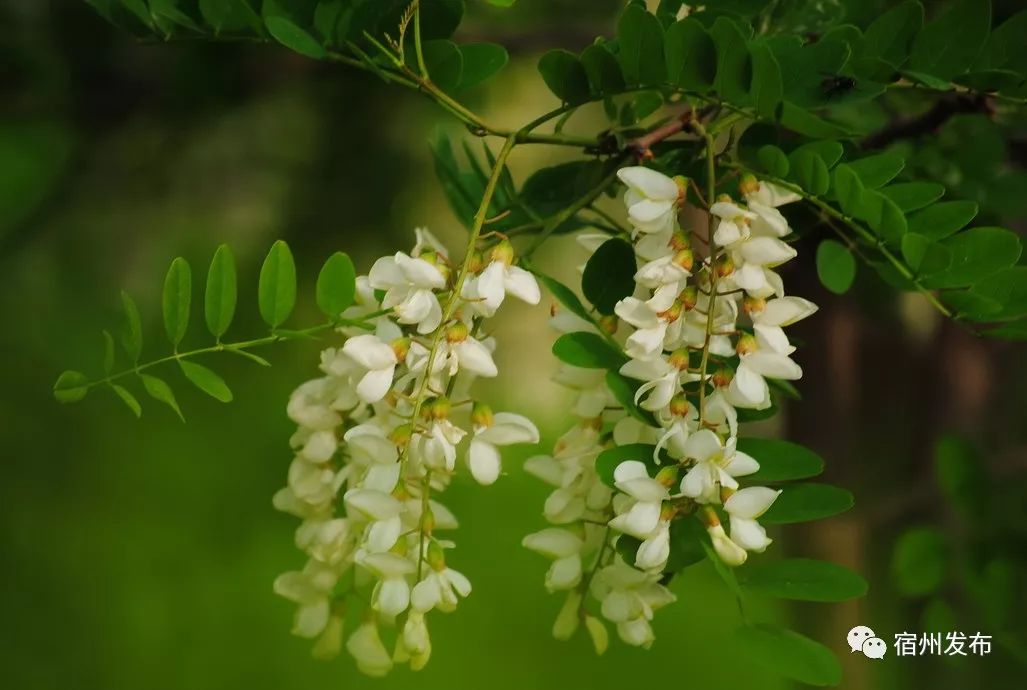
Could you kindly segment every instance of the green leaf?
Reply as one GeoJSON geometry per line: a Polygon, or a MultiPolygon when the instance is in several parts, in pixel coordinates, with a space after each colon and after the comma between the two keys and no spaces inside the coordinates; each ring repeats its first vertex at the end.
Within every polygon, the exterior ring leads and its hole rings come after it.
{"type": "Polygon", "coordinates": [[[751,563],[740,569],[737,574],[741,585],[757,594],[784,599],[821,602],[840,602],[860,597],[866,594],[868,587],[867,583],[861,576],[842,566],[824,561],[800,558],[768,562],[751,563]]]}
{"type": "Polygon", "coordinates": [[[226,347],[225,351],[231,353],[235,354],[251,361],[261,366],[270,367],[271,363],[267,360],[259,356],[244,349],[233,347],[226,347]]]}
{"type": "Polygon", "coordinates": [[[147,393],[153,398],[169,406],[183,422],[185,421],[176,399],[169,385],[163,380],[154,376],[140,373],[140,377],[147,393]]]}
{"type": "Polygon", "coordinates": [[[294,307],[297,287],[295,262],[288,246],[282,239],[274,243],[261,268],[259,279],[258,294],[259,311],[264,321],[273,328],[282,324],[288,317],[294,307]]]}
{"type": "Polygon", "coordinates": [[[863,207],[864,192],[865,188],[861,179],[853,169],[847,164],[840,164],[832,171],[833,183],[833,192],[838,201],[841,209],[848,215],[857,217],[863,207]]]}
{"type": "Polygon", "coordinates": [[[822,159],[828,168],[834,167],[842,157],[844,152],[844,147],[838,141],[828,140],[811,141],[798,147],[791,152],[794,154],[803,151],[814,153],[822,159]]]}
{"type": "Polygon", "coordinates": [[[780,148],[769,144],[761,147],[757,152],[757,158],[762,168],[767,172],[775,177],[784,178],[788,176],[790,166],[788,158],[780,148]]]}
{"type": "Polygon", "coordinates": [[[998,304],[999,308],[988,315],[989,320],[1005,320],[1019,318],[1027,315],[1027,266],[1015,266],[998,272],[981,280],[974,285],[971,292],[976,296],[991,300],[998,304]]]}
{"type": "Polygon", "coordinates": [[[745,36],[737,23],[721,15],[715,21],[709,32],[716,47],[717,59],[717,69],[714,85],[715,91],[725,100],[740,105],[748,104],[748,96],[752,79],[752,64],[745,36]]]}
{"type": "Polygon", "coordinates": [[[617,36],[619,44],[618,60],[622,68],[626,82],[629,86],[644,85],[660,85],[666,80],[666,69],[663,44],[663,30],[658,19],[641,6],[632,4],[625,9],[620,18],[617,28],[617,36]]]}
{"type": "Polygon", "coordinates": [[[944,580],[947,566],[947,549],[945,536],[939,531],[931,527],[915,527],[904,532],[896,542],[892,555],[891,568],[893,583],[902,594],[909,596],[925,596],[937,590],[944,580]]]}
{"type": "Polygon", "coordinates": [[[961,232],[943,241],[942,245],[949,249],[952,255],[951,265],[945,270],[925,277],[924,286],[932,288],[952,288],[970,285],[1015,264],[1020,256],[1022,249],[1019,237],[1014,233],[1003,228],[993,227],[980,227],[961,232]]]}
{"type": "Polygon", "coordinates": [[[847,130],[837,124],[824,119],[785,99],[780,119],[781,124],[789,130],[808,137],[820,139],[830,139],[847,135],[847,130]]]}
{"type": "Polygon", "coordinates": [[[582,278],[582,288],[584,295],[595,307],[599,313],[606,315],[613,314],[617,302],[632,295],[635,288],[634,275],[637,269],[634,250],[631,244],[619,238],[614,238],[603,243],[587,261],[582,278]]]}
{"type": "Polygon", "coordinates": [[[876,189],[883,186],[900,173],[906,163],[901,156],[888,153],[882,153],[855,160],[848,163],[849,168],[858,175],[865,188],[876,189]]]}
{"type": "Polygon", "coordinates": [[[316,285],[316,302],[323,313],[333,320],[338,319],[343,311],[353,304],[356,287],[356,272],[353,264],[349,256],[342,252],[335,252],[324,264],[319,274],[316,285]]]}
{"type": "Polygon", "coordinates": [[[545,83],[552,93],[558,97],[561,101],[570,105],[577,105],[588,101],[590,97],[590,89],[588,77],[584,67],[578,57],[569,51],[561,49],[555,49],[549,51],[542,56],[538,64],[538,69],[545,83]]]}
{"type": "Polygon", "coordinates": [[[233,395],[224,380],[217,374],[208,368],[187,360],[179,360],[179,364],[185,377],[198,388],[220,402],[226,403],[232,401],[233,395]]]}
{"type": "Polygon", "coordinates": [[[444,91],[450,92],[455,91],[461,82],[464,69],[462,52],[454,42],[446,38],[423,42],[423,53],[425,64],[431,79],[436,85],[444,91]]]}
{"type": "Polygon", "coordinates": [[[947,248],[922,235],[915,233],[908,233],[902,238],[901,245],[902,255],[907,265],[916,273],[930,274],[946,269],[951,263],[951,251],[947,248]]]}
{"type": "Polygon", "coordinates": [[[824,470],[824,460],[811,450],[798,444],[778,439],[740,438],[737,444],[737,450],[754,458],[761,467],[757,472],[744,477],[746,482],[755,484],[803,479],[818,475],[824,470]]]}
{"type": "Polygon", "coordinates": [[[104,341],[103,371],[106,375],[110,375],[115,362],[115,349],[114,340],[112,336],[107,330],[103,330],[102,333],[104,341]]]}
{"type": "Polygon", "coordinates": [[[987,331],[983,334],[990,338],[1011,341],[1027,341],[1027,319],[1023,319],[1015,322],[1009,323],[999,327],[987,331]]]}
{"type": "Polygon", "coordinates": [[[647,425],[655,427],[660,427],[652,413],[639,407],[634,401],[639,384],[622,375],[615,368],[607,371],[605,379],[608,387],[616,400],[625,410],[628,414],[647,425]]]}
{"type": "Polygon", "coordinates": [[[620,93],[626,88],[620,65],[614,55],[605,46],[593,44],[585,48],[581,53],[580,60],[586,72],[592,93],[596,95],[608,95],[620,93]]]}
{"type": "Polygon", "coordinates": [[[713,40],[699,21],[692,17],[688,17],[672,24],[665,33],[665,53],[668,81],[684,89],[705,92],[713,87],[717,71],[717,51],[713,40]]]}
{"type": "Polygon", "coordinates": [[[844,295],[852,285],[852,281],[855,279],[855,260],[844,244],[833,239],[824,239],[816,249],[816,274],[827,289],[836,295],[844,295]]]}
{"type": "Polygon", "coordinates": [[[52,389],[56,400],[63,403],[67,403],[76,402],[84,398],[88,391],[88,378],[80,372],[72,370],[68,370],[61,373],[54,385],[52,389]]]}
{"type": "Polygon", "coordinates": [[[905,62],[912,42],[923,24],[923,9],[919,1],[911,0],[900,4],[881,15],[868,26],[863,38],[861,53],[863,58],[876,58],[884,61],[893,67],[898,67],[905,62]]]}
{"type": "Polygon", "coordinates": [[[914,232],[933,240],[939,240],[949,236],[967,225],[976,217],[978,210],[977,204],[969,201],[951,201],[934,204],[909,217],[909,232],[914,232]]]}
{"type": "Polygon", "coordinates": [[[816,154],[808,150],[796,150],[789,157],[791,170],[790,175],[807,193],[816,196],[822,196],[827,192],[830,186],[830,175],[826,163],[816,154]]]}
{"type": "Polygon", "coordinates": [[[832,485],[817,483],[803,483],[785,486],[782,493],[761,518],[760,522],[766,524],[787,524],[817,520],[833,516],[849,510],[854,504],[853,495],[848,491],[832,485]]]}
{"type": "Polygon", "coordinates": [[[997,92],[1004,92],[1012,90],[1023,85],[1026,79],[1022,72],[1010,70],[994,69],[971,72],[953,77],[953,82],[960,85],[965,86],[972,90],[984,93],[997,92]]]}
{"type": "Polygon", "coordinates": [[[907,224],[905,216],[895,203],[881,193],[871,189],[865,189],[862,196],[862,202],[859,217],[866,220],[871,229],[887,243],[893,245],[898,245],[907,231],[907,224]]]}
{"type": "Polygon", "coordinates": [[[944,79],[949,79],[955,75],[967,71],[978,56],[990,30],[991,22],[991,0],[959,0],[947,11],[934,21],[928,24],[917,34],[912,46],[909,63],[909,70],[926,73],[944,79]]]}
{"type": "Polygon", "coordinates": [[[948,80],[944,79],[922,72],[910,70],[902,70],[899,74],[917,84],[922,85],[930,89],[941,91],[948,91],[952,89],[952,83],[948,80]]]}
{"type": "Polygon", "coordinates": [[[192,283],[191,278],[191,270],[185,259],[178,256],[171,264],[164,283],[162,302],[164,322],[167,335],[173,346],[177,347],[187,332],[190,312],[192,283]]]}
{"type": "Polygon", "coordinates": [[[1024,54],[1024,37],[1027,33],[1027,10],[1023,10],[1010,17],[993,31],[989,37],[986,45],[974,67],[981,69],[988,69],[1009,68],[1023,73],[1027,64],[1027,58],[1024,54]]]}
{"type": "Polygon", "coordinates": [[[110,387],[117,396],[132,412],[136,418],[141,417],[142,412],[140,404],[133,394],[121,385],[110,383],[110,387]]]}
{"type": "Polygon", "coordinates": [[[999,313],[1002,308],[1001,304],[991,299],[983,297],[967,290],[943,291],[939,296],[940,301],[945,305],[959,318],[975,321],[992,321],[992,315],[999,313]]]}
{"type": "Polygon", "coordinates": [[[954,435],[946,435],[938,440],[934,449],[934,468],[937,482],[947,500],[959,509],[966,518],[972,519],[987,509],[988,495],[988,474],[979,454],[971,443],[954,435]]]}
{"type": "Polygon", "coordinates": [[[124,350],[133,364],[137,363],[141,353],[142,343],[142,329],[139,311],[134,301],[127,292],[121,291],[122,305],[126,320],[124,329],[121,334],[121,342],[124,350]]]}
{"type": "Polygon", "coordinates": [[[740,600],[742,596],[742,591],[735,574],[735,568],[726,564],[716,552],[710,540],[708,537],[699,542],[707,558],[717,574],[732,593],[740,600]]]}
{"type": "MultiPolygon", "coordinates": [[[[890,185],[881,189],[879,191],[893,201],[903,213],[908,213],[926,207],[932,204],[944,195],[945,189],[942,185],[930,182],[910,182],[890,185]]],[[[912,216],[909,220],[909,232],[920,232],[913,227],[914,219],[912,216]]]]}
{"type": "Polygon", "coordinates": [[[706,556],[704,545],[708,545],[709,537],[705,529],[698,520],[691,516],[685,516],[671,521],[670,530],[670,553],[664,571],[671,573],[678,572],[703,560],[706,556]]]}
{"type": "Polygon", "coordinates": [[[210,333],[219,339],[227,331],[234,317],[237,298],[237,280],[234,256],[229,246],[222,244],[217,248],[208,271],[204,299],[204,309],[206,325],[210,333]]]}
{"type": "Polygon", "coordinates": [[[582,368],[618,369],[628,360],[623,354],[613,348],[607,341],[597,334],[588,332],[575,332],[562,335],[553,343],[552,352],[560,361],[582,368]]]}
{"type": "Polygon", "coordinates": [[[468,89],[485,82],[504,68],[509,60],[509,54],[503,46],[495,43],[482,42],[459,45],[459,49],[462,57],[462,75],[458,86],[458,90],[468,89]]]}
{"type": "MultiPolygon", "coordinates": [[[[524,183],[521,190],[521,201],[540,217],[547,218],[561,211],[595,187],[609,172],[609,167],[600,160],[590,159],[569,162],[537,170],[524,183]]],[[[557,234],[581,227],[580,221],[572,219],[563,223],[556,230],[557,234]]]]}
{"type": "Polygon", "coordinates": [[[267,29],[273,38],[286,47],[302,55],[315,59],[323,59],[326,55],[325,49],[316,38],[285,16],[276,14],[269,16],[265,13],[264,22],[267,29]]]}
{"type": "Polygon", "coordinates": [[[651,475],[654,475],[659,468],[653,459],[655,449],[654,445],[637,443],[612,447],[604,450],[595,459],[595,470],[601,480],[610,487],[614,489],[614,471],[621,463],[632,460],[639,461],[645,464],[651,475]]]}
{"type": "Polygon", "coordinates": [[[784,90],[781,69],[771,49],[765,43],[754,43],[750,48],[752,63],[752,77],[750,86],[751,100],[755,107],[756,113],[761,117],[768,119],[776,119],[779,107],[783,99],[784,90]]]}
{"type": "Polygon", "coordinates": [[[739,658],[750,660],[784,676],[814,686],[837,686],[842,681],[842,672],[839,664],[833,653],[825,646],[793,631],[766,624],[742,627],[735,634],[743,654],[739,658]]]}

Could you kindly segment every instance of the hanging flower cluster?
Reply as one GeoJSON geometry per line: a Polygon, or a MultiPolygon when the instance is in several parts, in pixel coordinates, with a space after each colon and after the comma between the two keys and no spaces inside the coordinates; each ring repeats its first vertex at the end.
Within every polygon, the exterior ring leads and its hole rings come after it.
{"type": "MultiPolygon", "coordinates": [[[[803,372],[790,357],[794,350],[783,329],[817,311],[814,303],[786,294],[776,267],[796,256],[793,248],[783,240],[791,231],[778,207],[799,198],[769,183],[745,177],[740,186],[741,200],[723,196],[710,203],[712,238],[682,230],[677,219],[686,195],[686,182],[640,166],[620,169],[636,261],[635,293],[615,304],[616,322],[600,321],[628,358],[619,373],[638,382],[635,403],[642,412],[631,416],[615,399],[601,371],[562,365],[556,380],[578,392],[572,412],[582,420],[558,441],[551,455],[531,458],[526,469],[554,487],[543,512],[554,526],[524,538],[524,546],[553,559],[545,581],[548,590],[569,592],[553,633],[567,638],[582,620],[601,654],[608,638],[604,623],[589,611],[588,598],[596,600],[600,617],[613,624],[624,643],[648,647],[654,639],[650,623],[654,610],[675,600],[661,582],[671,554],[671,531],[701,524],[717,557],[730,567],[743,564],[749,552],[763,552],[771,542],[758,520],[781,492],[761,486],[740,487],[738,479],[760,469],[757,460],[737,449],[738,409],[764,409],[771,405],[769,380],[796,380],[803,372]],[[652,456],[627,459],[615,466],[611,491],[594,467],[604,448],[646,443],[652,456]]],[[[560,331],[596,330],[590,322],[559,312],[552,323],[560,331]]]]}
{"type": "Polygon", "coordinates": [[[295,451],[286,486],[274,496],[275,507],[302,519],[294,540],[308,558],[302,570],[284,573],[273,583],[276,592],[297,604],[293,633],[314,640],[313,655],[328,659],[343,648],[343,626],[350,609],[362,611],[362,620],[344,644],[362,672],[383,676],[396,663],[409,663],[414,670],[424,667],[432,650],[425,615],[434,610],[449,612],[472,591],[467,577],[447,565],[446,551],[455,545],[438,534],[458,527],[454,515],[433,497],[445,490],[462,464],[480,484],[492,484],[501,473],[499,446],[538,442],[538,430],[528,418],[508,412],[493,413],[488,406],[469,397],[471,383],[478,377],[496,377],[492,338],[480,336],[484,320],[493,315],[509,294],[536,305],[541,297],[533,275],[513,265],[512,247],[504,239],[485,256],[472,255],[465,276],[453,270],[443,247],[427,231],[419,230],[413,251],[379,259],[357,282],[358,300],[343,316],[373,324],[373,331],[342,327],[345,343],[321,353],[321,377],[300,385],[288,403],[288,415],[299,427],[290,442],[295,451]],[[395,628],[392,652],[383,638],[384,628],[395,628]]]}

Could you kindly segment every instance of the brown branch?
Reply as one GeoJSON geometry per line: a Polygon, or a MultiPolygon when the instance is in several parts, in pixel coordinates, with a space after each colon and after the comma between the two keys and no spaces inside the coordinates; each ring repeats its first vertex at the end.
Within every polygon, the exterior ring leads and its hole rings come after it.
{"type": "Polygon", "coordinates": [[[682,131],[693,121],[694,112],[690,106],[677,117],[652,131],[627,143],[625,147],[626,152],[633,155],[640,161],[654,157],[650,147],[682,131]]]}
{"type": "Polygon", "coordinates": [[[992,113],[991,104],[986,96],[960,94],[942,97],[926,112],[914,118],[902,118],[867,136],[859,143],[862,149],[881,149],[898,140],[915,138],[934,132],[954,116],[963,113],[992,113]]]}

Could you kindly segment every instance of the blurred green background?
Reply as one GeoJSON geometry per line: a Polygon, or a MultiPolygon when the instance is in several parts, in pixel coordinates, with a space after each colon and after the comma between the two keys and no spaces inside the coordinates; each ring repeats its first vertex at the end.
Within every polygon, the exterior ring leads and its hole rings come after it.
{"type": "MultiPolygon", "coordinates": [[[[136,44],[76,1],[0,1],[0,425],[0,528],[3,685],[10,688],[233,689],[350,687],[541,688],[653,686],[768,689],[787,687],[734,652],[728,632],[741,622],[732,599],[705,563],[673,583],[680,601],[656,616],[657,643],[649,653],[617,645],[597,660],[585,638],[555,643],[548,632],[561,600],[541,588],[546,562],[518,546],[523,534],[540,528],[545,488],[519,469],[530,449],[508,453],[504,480],[486,489],[458,481],[447,498],[462,522],[452,563],[471,578],[476,590],[455,614],[431,618],[434,658],[419,675],[400,670],[382,682],[361,677],[346,656],[327,664],[310,660],[308,642],[288,636],[293,606],[270,592],[274,576],[302,563],[291,543],[295,520],[270,509],[290,460],[285,400],[298,383],[315,375],[319,343],[287,344],[265,352],[274,368],[222,357],[219,364],[237,399],[225,407],[195,392],[167,370],[189,423],[141,395],[145,415],[137,422],[114,397],[101,391],[73,408],[54,403],[49,388],[62,368],[98,369],[103,345],[99,329],[117,327],[119,288],[134,293],[145,318],[148,355],[160,356],[159,291],[169,259],[184,255],[201,277],[217,244],[230,242],[240,261],[240,311],[230,333],[243,338],[262,332],[254,300],[259,262],[274,239],[286,238],[296,254],[306,295],[291,323],[315,323],[312,280],[323,258],[345,249],[364,271],[376,256],[411,244],[413,227],[426,224],[457,249],[462,234],[436,186],[426,140],[445,117],[414,94],[392,90],[370,77],[259,45],[136,44]]],[[[759,620],[786,620],[841,654],[848,688],[1014,687],[1024,668],[1024,580],[1027,539],[1027,363],[1015,345],[977,341],[952,324],[940,323],[916,297],[896,296],[865,271],[853,293],[841,299],[820,288],[807,251],[787,278],[792,291],[815,299],[823,311],[801,327],[804,399],[759,433],[783,433],[818,450],[829,462],[827,478],[856,492],[857,508],[847,516],[778,534],[780,553],[824,558],[851,566],[871,581],[869,597],[849,604],[780,607],[754,600],[748,613],[759,620]],[[937,629],[996,635],[992,656],[958,662],[888,657],[880,662],[848,654],[844,633],[855,624],[871,625],[880,636],[937,629]]],[[[533,70],[537,52],[558,44],[578,49],[610,26],[620,3],[610,0],[523,0],[506,13],[472,2],[462,36],[506,43],[515,57],[493,88],[470,95],[474,105],[502,125],[518,125],[554,104],[533,70]]],[[[1001,191],[1022,176],[1027,147],[1023,122],[970,116],[951,121],[935,138],[903,144],[920,172],[983,204],[982,216],[1022,229],[1025,199],[1001,191]],[[968,140],[975,141],[975,157],[961,157],[968,140]]],[[[527,412],[540,422],[548,445],[565,426],[566,395],[552,383],[546,310],[514,307],[498,323],[505,380],[487,389],[497,408],[527,412]]],[[[543,260],[554,272],[569,278],[582,256],[563,240],[543,260]]],[[[512,164],[518,177],[559,158],[541,147],[518,153],[512,164]]],[[[880,119],[926,107],[910,99],[860,116],[880,119]]],[[[857,22],[883,3],[851,3],[857,22]]],[[[198,324],[185,343],[202,344],[198,324]]]]}

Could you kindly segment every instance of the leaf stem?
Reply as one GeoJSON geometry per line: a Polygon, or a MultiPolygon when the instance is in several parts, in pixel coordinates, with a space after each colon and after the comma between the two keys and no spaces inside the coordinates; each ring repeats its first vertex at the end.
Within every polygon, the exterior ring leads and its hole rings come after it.
{"type": "MultiPolygon", "coordinates": [[[[707,308],[705,333],[699,375],[699,407],[698,420],[701,426],[705,418],[706,389],[707,373],[710,355],[710,346],[713,334],[716,308],[718,273],[716,266],[718,255],[718,249],[713,241],[715,218],[711,211],[707,210],[708,219],[707,230],[707,239],[709,246],[708,270],[710,278],[709,295],[709,304],[707,308]]],[[[700,122],[696,122],[692,125],[700,135],[704,137],[707,163],[707,200],[712,206],[716,197],[716,164],[714,135],[707,131],[700,122]]]]}

